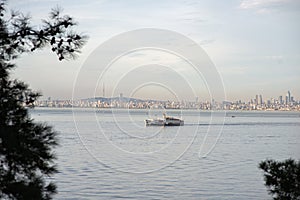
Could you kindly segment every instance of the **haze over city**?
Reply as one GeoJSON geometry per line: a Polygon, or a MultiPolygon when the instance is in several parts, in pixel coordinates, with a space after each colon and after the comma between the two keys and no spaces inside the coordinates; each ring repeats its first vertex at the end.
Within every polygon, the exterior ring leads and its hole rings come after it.
{"type": "MultiPolygon", "coordinates": [[[[292,91],[294,98],[300,100],[300,66],[300,50],[299,46],[300,40],[300,29],[298,23],[300,2],[296,0],[254,0],[206,1],[139,1],[135,0],[125,1],[93,1],[87,0],[66,1],[46,0],[42,1],[32,0],[21,1],[13,0],[8,2],[9,8],[31,13],[35,24],[40,24],[40,19],[46,18],[48,13],[53,5],[58,5],[64,8],[64,12],[73,16],[79,23],[79,30],[88,35],[90,38],[79,59],[75,61],[65,62],[56,61],[55,55],[49,54],[49,48],[31,56],[24,55],[17,62],[19,67],[14,71],[14,76],[26,81],[36,90],[42,91],[44,98],[61,99],[72,99],[73,84],[77,74],[86,59],[100,44],[114,36],[124,32],[142,28],[150,28],[167,29],[180,33],[193,40],[203,48],[217,68],[224,82],[227,100],[248,100],[261,93],[265,98],[277,98],[279,94],[285,96],[288,90],[292,91]]],[[[145,97],[154,96],[154,99],[165,99],[165,93],[159,90],[149,90],[146,95],[141,91],[137,97],[145,97]]],[[[99,88],[98,96],[102,95],[102,84],[95,86],[99,88]]],[[[124,95],[129,96],[132,91],[123,90],[124,95]]],[[[148,74],[160,72],[150,68],[148,74]]],[[[111,93],[108,82],[106,91],[107,95],[111,93]]],[[[191,100],[195,99],[195,95],[186,94],[191,100]]],[[[200,91],[198,97],[202,96],[200,91]]],[[[85,96],[84,91],[81,96],[85,96]]]]}

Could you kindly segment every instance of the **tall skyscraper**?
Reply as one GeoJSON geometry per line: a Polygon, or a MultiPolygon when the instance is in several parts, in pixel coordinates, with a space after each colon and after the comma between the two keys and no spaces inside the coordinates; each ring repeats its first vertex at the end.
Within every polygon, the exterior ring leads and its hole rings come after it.
{"type": "Polygon", "coordinates": [[[105,84],[103,82],[103,88],[101,89],[103,89],[102,93],[104,94],[102,94],[104,98],[105,96],[105,84]]]}
{"type": "Polygon", "coordinates": [[[258,105],[259,99],[258,100],[258,95],[256,95],[255,102],[256,105],[258,105]]]}
{"type": "Polygon", "coordinates": [[[278,99],[279,103],[279,104],[283,104],[283,97],[281,96],[280,95],[278,99]]]}
{"type": "Polygon", "coordinates": [[[289,90],[286,96],[286,102],[287,104],[291,102],[291,94],[289,90]]]}
{"type": "Polygon", "coordinates": [[[262,95],[259,95],[259,104],[262,105],[263,103],[262,95]]]}

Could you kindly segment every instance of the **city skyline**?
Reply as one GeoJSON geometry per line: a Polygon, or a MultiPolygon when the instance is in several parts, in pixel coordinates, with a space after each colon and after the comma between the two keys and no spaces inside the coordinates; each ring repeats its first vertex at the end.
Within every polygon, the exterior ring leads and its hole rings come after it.
{"type": "MultiPolygon", "coordinates": [[[[263,95],[256,95],[255,97],[245,101],[239,99],[231,101],[227,100],[217,101],[215,99],[205,100],[198,97],[195,97],[194,101],[186,100],[183,99],[179,100],[171,100],[167,99],[163,100],[153,99],[147,99],[131,97],[126,97],[121,93],[117,96],[111,97],[101,96],[82,99],[52,99],[49,97],[46,99],[37,101],[35,106],[42,107],[88,107],[111,108],[128,108],[134,104],[139,104],[138,108],[147,108],[150,104],[157,108],[167,108],[169,105],[169,108],[202,108],[210,109],[215,106],[215,108],[220,109],[231,109],[262,110],[296,110],[300,111],[300,100],[296,99],[292,96],[290,91],[288,91],[284,99],[282,95],[277,96],[279,98],[263,98],[263,95]]],[[[105,91],[102,92],[105,94],[105,91]]]]}
{"type": "MultiPolygon", "coordinates": [[[[80,0],[72,1],[44,0],[46,1],[26,0],[22,1],[12,0],[8,2],[9,8],[26,13],[30,13],[33,18],[34,25],[40,24],[40,19],[46,18],[50,9],[58,5],[64,9],[64,13],[72,15],[79,23],[78,29],[89,36],[89,40],[78,60],[67,62],[58,62],[54,55],[49,55],[49,48],[39,52],[35,55],[23,56],[15,62],[19,67],[13,72],[15,77],[26,81],[34,89],[42,92],[44,96],[60,99],[68,99],[72,98],[73,85],[76,80],[77,74],[87,58],[100,44],[114,36],[127,31],[150,27],[175,31],[190,38],[202,47],[215,65],[223,80],[227,100],[233,100],[237,99],[246,100],[260,93],[269,98],[274,97],[278,94],[282,94],[289,90],[293,91],[295,98],[300,99],[300,56],[299,41],[300,30],[298,23],[300,2],[296,0],[240,0],[218,1],[185,1],[181,0],[157,2],[151,1],[144,3],[135,0],[123,1],[86,1],[80,0]]],[[[164,92],[151,92],[150,88],[144,95],[164,97],[164,92]]],[[[136,55],[130,58],[135,61],[141,60],[141,55],[136,55]]],[[[195,95],[186,95],[190,100],[195,99],[195,95]]],[[[149,74],[158,72],[150,69],[149,74]]],[[[129,94],[133,91],[122,91],[129,94]]],[[[83,89],[80,93],[85,96],[83,89]]],[[[109,88],[109,82],[105,85],[109,88]]],[[[169,56],[163,59],[168,60],[169,56]]]]}
{"type": "MultiPolygon", "coordinates": [[[[257,94],[252,96],[254,97],[247,99],[246,98],[240,99],[222,99],[217,101],[227,101],[231,102],[240,101],[244,102],[251,101],[255,102],[258,104],[262,104],[266,102],[268,100],[276,100],[280,102],[280,103],[289,102],[295,102],[300,101],[300,98],[295,97],[291,91],[287,90],[288,91],[284,94],[279,94],[269,97],[264,96],[264,94],[257,94]]],[[[49,96],[48,97],[44,96],[43,96],[39,99],[43,101],[46,100],[72,100],[70,99],[79,100],[84,99],[103,98],[132,98],[144,100],[166,101],[168,101],[173,100],[171,99],[164,99],[152,97],[150,98],[145,98],[142,96],[131,96],[125,95],[122,92],[117,95],[106,95],[105,89],[103,86],[102,91],[102,93],[93,97],[73,98],[67,99],[61,98],[57,98],[49,96]]],[[[201,96],[195,96],[194,99],[181,99],[178,101],[191,101],[195,100],[195,102],[200,101],[206,101],[215,100],[214,98],[208,99],[201,98],[201,96]]]]}

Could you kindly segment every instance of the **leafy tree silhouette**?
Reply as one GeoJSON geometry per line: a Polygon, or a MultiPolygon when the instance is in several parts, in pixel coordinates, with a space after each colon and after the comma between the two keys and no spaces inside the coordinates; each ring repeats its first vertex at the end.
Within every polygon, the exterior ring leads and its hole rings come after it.
{"type": "Polygon", "coordinates": [[[31,91],[24,82],[11,79],[9,75],[11,71],[15,66],[12,62],[23,53],[30,52],[40,49],[48,45],[53,52],[57,54],[59,60],[75,58],[88,37],[78,34],[70,29],[76,25],[72,17],[66,15],[62,16],[60,9],[53,9],[50,14],[49,19],[43,21],[43,26],[40,28],[34,28],[30,23],[30,17],[18,12],[8,12],[6,8],[6,1],[0,0],[0,199],[51,199],[56,192],[56,185],[46,178],[57,172],[55,164],[55,156],[53,152],[53,148],[58,145],[56,134],[51,127],[41,123],[36,123],[30,117],[28,113],[28,108],[33,107],[35,101],[41,94],[31,91]]]}
{"type": "Polygon", "coordinates": [[[278,200],[300,200],[300,161],[296,161],[292,159],[288,159],[282,162],[273,160],[267,160],[263,161],[259,164],[259,168],[264,171],[264,176],[265,184],[268,188],[269,192],[273,197],[273,199],[278,200]]]}

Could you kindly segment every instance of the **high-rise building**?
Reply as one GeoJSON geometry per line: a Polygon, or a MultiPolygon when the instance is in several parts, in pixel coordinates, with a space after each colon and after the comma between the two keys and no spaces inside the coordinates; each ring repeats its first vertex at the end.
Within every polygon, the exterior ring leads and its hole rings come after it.
{"type": "Polygon", "coordinates": [[[259,95],[259,104],[262,105],[263,103],[262,95],[259,95]]]}
{"type": "Polygon", "coordinates": [[[283,104],[283,97],[281,96],[279,96],[279,100],[278,98],[279,104],[283,104]]]}
{"type": "Polygon", "coordinates": [[[287,95],[288,99],[287,97],[288,101],[287,103],[290,103],[291,101],[291,95],[290,91],[288,91],[287,95]]]}
{"type": "Polygon", "coordinates": [[[294,100],[294,97],[292,95],[291,97],[291,101],[293,104],[294,100]]]}
{"type": "Polygon", "coordinates": [[[258,95],[256,95],[255,102],[256,105],[258,105],[259,99],[258,100],[258,95]]]}
{"type": "Polygon", "coordinates": [[[105,97],[105,84],[103,82],[102,91],[103,95],[102,93],[103,97],[105,97]]]}

